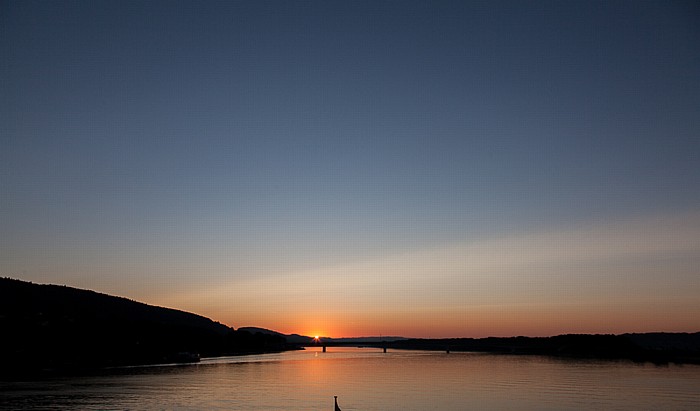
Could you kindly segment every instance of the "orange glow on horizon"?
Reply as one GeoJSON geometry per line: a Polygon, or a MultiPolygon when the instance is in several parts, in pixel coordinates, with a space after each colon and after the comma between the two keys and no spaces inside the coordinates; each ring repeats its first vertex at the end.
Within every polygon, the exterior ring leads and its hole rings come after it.
{"type": "Polygon", "coordinates": [[[263,327],[286,334],[297,334],[309,336],[313,339],[378,336],[398,336],[412,338],[471,338],[521,336],[548,336],[564,334],[617,334],[641,332],[698,332],[696,313],[692,304],[682,304],[678,300],[676,308],[659,304],[646,306],[634,302],[625,307],[612,304],[540,304],[469,307],[433,311],[405,310],[379,316],[374,313],[361,311],[349,313],[331,312],[316,321],[317,325],[310,327],[296,318],[303,318],[305,313],[289,313],[290,317],[277,317],[273,320],[261,316],[255,323],[263,327]]]}
{"type": "Polygon", "coordinates": [[[329,307],[323,312],[309,312],[307,307],[292,307],[284,312],[265,313],[256,311],[250,315],[240,315],[244,310],[201,305],[169,304],[213,319],[235,328],[255,326],[283,333],[323,338],[365,337],[382,335],[412,338],[471,338],[521,336],[548,336],[564,334],[613,334],[655,332],[696,332],[700,330],[697,314],[700,306],[694,297],[685,299],[677,298],[671,301],[632,299],[611,301],[595,300],[532,302],[453,306],[445,307],[399,306],[375,310],[371,307],[342,305],[329,307]]]}
{"type": "Polygon", "coordinates": [[[549,227],[481,239],[458,241],[437,246],[383,253],[337,264],[323,263],[282,272],[270,271],[242,280],[200,282],[193,286],[160,290],[155,294],[139,298],[150,304],[174,308],[202,315],[232,327],[261,327],[282,333],[335,338],[373,336],[394,336],[428,338],[509,336],[545,336],[571,333],[696,332],[700,329],[696,256],[700,250],[700,213],[627,217],[609,221],[560,227],[549,227]]]}

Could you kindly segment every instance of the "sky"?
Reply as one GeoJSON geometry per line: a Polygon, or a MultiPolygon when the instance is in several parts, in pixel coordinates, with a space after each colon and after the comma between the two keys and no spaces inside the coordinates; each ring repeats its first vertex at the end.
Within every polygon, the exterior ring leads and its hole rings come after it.
{"type": "Polygon", "coordinates": [[[396,335],[420,337],[467,337],[700,330],[700,8],[696,2],[604,1],[206,1],[4,1],[0,1],[0,276],[85,288],[204,315],[233,327],[258,326],[282,332],[334,336],[396,335]]]}

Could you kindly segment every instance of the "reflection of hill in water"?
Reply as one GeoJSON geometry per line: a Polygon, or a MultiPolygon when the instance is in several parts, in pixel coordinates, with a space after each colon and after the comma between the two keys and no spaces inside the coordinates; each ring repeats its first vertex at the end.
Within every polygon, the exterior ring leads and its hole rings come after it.
{"type": "Polygon", "coordinates": [[[0,327],[3,331],[0,347],[6,358],[2,368],[6,371],[60,368],[89,368],[104,366],[182,361],[197,358],[186,353],[197,353],[206,356],[277,350],[284,349],[284,339],[275,336],[238,331],[202,316],[182,311],[148,305],[127,299],[69,287],[53,285],[43,285],[3,278],[0,281],[0,327]]]}

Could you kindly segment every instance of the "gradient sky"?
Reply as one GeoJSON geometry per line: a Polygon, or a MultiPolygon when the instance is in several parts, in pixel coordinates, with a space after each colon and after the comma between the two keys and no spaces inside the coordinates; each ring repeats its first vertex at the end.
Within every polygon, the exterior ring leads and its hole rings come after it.
{"type": "Polygon", "coordinates": [[[697,2],[632,1],[474,2],[357,2],[0,1],[0,275],[37,282],[65,284],[195,312],[234,327],[259,326],[280,331],[337,336],[398,335],[428,337],[555,334],[571,332],[700,331],[700,9],[697,2]]]}

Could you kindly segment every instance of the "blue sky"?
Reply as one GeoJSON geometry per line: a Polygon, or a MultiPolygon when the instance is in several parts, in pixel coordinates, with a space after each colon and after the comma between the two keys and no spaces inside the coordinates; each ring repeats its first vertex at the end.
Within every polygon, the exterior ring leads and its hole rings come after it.
{"type": "MultiPolygon", "coordinates": [[[[691,2],[183,2],[8,2],[0,4],[0,192],[0,274],[41,282],[63,283],[196,311],[235,326],[256,325],[301,333],[301,302],[320,298],[310,291],[289,291],[297,284],[324,281],[345,286],[349,295],[335,294],[338,316],[317,320],[325,324],[349,322],[355,307],[370,304],[382,318],[363,318],[362,324],[388,324],[406,315],[380,304],[411,305],[413,292],[394,285],[407,281],[395,256],[419,256],[461,245],[492,244],[490,250],[525,246],[529,237],[556,232],[572,241],[605,242],[629,232],[667,232],[666,242],[687,244],[673,237],[678,218],[690,229],[682,238],[699,240],[700,182],[700,10],[691,2]],[[385,279],[376,288],[365,282],[366,278],[385,279]],[[363,299],[378,290],[385,298],[363,299]],[[605,227],[618,227],[621,233],[607,233],[605,227]]],[[[655,259],[667,262],[647,276],[674,283],[666,303],[690,290],[700,291],[697,272],[686,265],[700,260],[697,247],[666,248],[653,239],[655,259]]],[[[580,275],[605,272],[585,296],[595,299],[621,269],[592,250],[582,268],[574,254],[557,270],[574,285],[580,275]]],[[[494,270],[480,294],[507,305],[510,295],[494,284],[518,273],[494,270]]],[[[473,332],[459,319],[468,315],[469,303],[453,303],[449,334],[473,332]]],[[[448,291],[425,284],[426,305],[439,306],[448,291]]],[[[542,285],[543,301],[561,301],[562,290],[542,285]]],[[[623,253],[629,264],[650,267],[636,253],[623,253]]],[[[410,275],[430,279],[436,272],[427,266],[410,275]]],[[[457,287],[456,302],[468,299],[465,285],[457,287]]],[[[470,279],[470,271],[462,267],[455,276],[470,279]]],[[[700,300],[685,307],[699,315],[700,300]]],[[[525,284],[538,284],[538,280],[524,274],[525,284]]],[[[638,296],[655,289],[653,280],[638,296]]],[[[367,334],[385,326],[368,325],[367,334]]],[[[676,328],[700,327],[692,321],[676,328]]],[[[363,333],[360,324],[347,333],[363,333]]],[[[330,290],[308,286],[319,294],[330,290]]]]}

